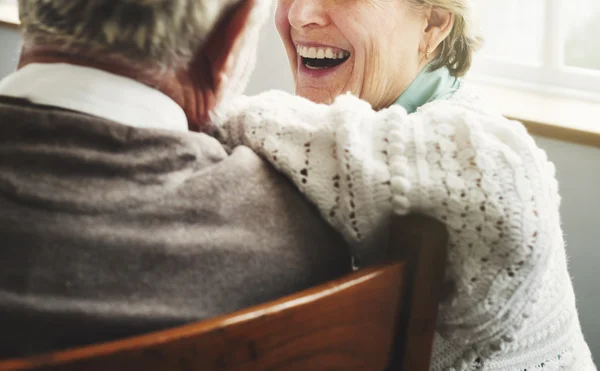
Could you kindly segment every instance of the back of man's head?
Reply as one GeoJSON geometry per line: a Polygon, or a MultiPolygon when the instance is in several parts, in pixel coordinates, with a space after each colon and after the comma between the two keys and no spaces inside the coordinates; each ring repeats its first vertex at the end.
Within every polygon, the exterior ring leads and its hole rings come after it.
{"type": "Polygon", "coordinates": [[[19,0],[19,9],[24,39],[23,52],[19,63],[20,67],[33,63],[65,63],[82,65],[129,77],[159,90],[170,97],[184,109],[191,130],[204,130],[210,127],[210,113],[218,103],[227,103],[225,98],[242,90],[247,82],[253,67],[259,28],[266,18],[271,0],[19,0]]]}
{"type": "Polygon", "coordinates": [[[185,65],[208,36],[220,17],[230,8],[238,4],[241,0],[51,0],[19,0],[19,10],[26,45],[60,45],[65,48],[83,46],[89,51],[108,52],[124,56],[137,62],[146,62],[163,67],[175,67],[185,65]]]}

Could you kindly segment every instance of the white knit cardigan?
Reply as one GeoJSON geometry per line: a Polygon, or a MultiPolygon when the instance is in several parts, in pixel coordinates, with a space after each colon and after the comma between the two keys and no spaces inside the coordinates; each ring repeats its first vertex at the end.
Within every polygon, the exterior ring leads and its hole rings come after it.
{"type": "Polygon", "coordinates": [[[215,120],[220,123],[222,140],[230,145],[246,144],[289,177],[320,210],[325,219],[346,237],[358,262],[367,261],[383,252],[369,250],[369,242],[394,213],[421,212],[443,221],[450,233],[447,279],[454,289],[450,299],[441,304],[433,358],[432,370],[562,370],[583,371],[596,370],[580,327],[571,280],[569,276],[559,213],[559,199],[554,167],[521,124],[507,120],[485,104],[464,84],[451,99],[428,103],[409,116],[400,105],[376,112],[369,104],[351,95],[339,96],[332,105],[319,105],[282,92],[272,91],[253,97],[240,97],[217,113],[215,120]]]}

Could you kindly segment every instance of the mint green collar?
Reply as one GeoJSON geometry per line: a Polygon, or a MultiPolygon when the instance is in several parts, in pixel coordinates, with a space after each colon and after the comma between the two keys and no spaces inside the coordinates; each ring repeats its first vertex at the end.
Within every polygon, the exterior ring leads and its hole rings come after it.
{"type": "Polygon", "coordinates": [[[461,85],[462,80],[456,77],[452,76],[447,68],[442,67],[430,72],[431,64],[427,64],[409,86],[394,103],[403,106],[409,114],[414,112],[420,107],[425,104],[436,100],[447,99],[452,96],[461,85]]]}

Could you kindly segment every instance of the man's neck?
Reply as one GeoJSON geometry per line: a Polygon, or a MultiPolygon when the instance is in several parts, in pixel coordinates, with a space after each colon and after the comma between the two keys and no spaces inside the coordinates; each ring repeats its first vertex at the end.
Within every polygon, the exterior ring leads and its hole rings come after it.
{"type": "Polygon", "coordinates": [[[193,84],[188,72],[179,72],[137,62],[118,55],[105,53],[96,53],[74,47],[67,50],[52,46],[33,46],[22,50],[18,68],[34,63],[65,63],[98,69],[135,80],[150,87],[158,90],[172,99],[183,108],[187,117],[190,130],[199,131],[209,131],[209,111],[216,105],[216,101],[211,93],[211,89],[203,90],[195,88],[200,84],[193,84]]]}

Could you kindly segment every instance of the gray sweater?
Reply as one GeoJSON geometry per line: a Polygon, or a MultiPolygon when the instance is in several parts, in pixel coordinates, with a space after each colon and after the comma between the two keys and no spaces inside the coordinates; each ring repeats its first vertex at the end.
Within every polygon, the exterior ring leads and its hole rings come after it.
{"type": "Polygon", "coordinates": [[[239,147],[229,156],[217,141],[207,135],[132,128],[76,112],[36,105],[23,100],[0,97],[0,357],[19,356],[108,340],[183,324],[264,302],[337,277],[351,270],[350,256],[341,239],[320,217],[318,213],[287,180],[245,147],[239,147]]]}

